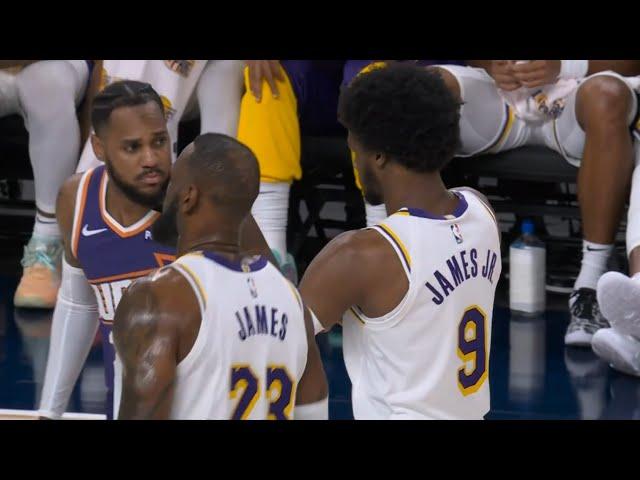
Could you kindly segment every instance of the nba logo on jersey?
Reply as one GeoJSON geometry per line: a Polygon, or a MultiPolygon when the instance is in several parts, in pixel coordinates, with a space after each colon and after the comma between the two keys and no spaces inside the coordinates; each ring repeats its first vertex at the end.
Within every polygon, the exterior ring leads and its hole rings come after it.
{"type": "Polygon", "coordinates": [[[461,244],[463,241],[462,235],[459,228],[458,224],[452,224],[451,226],[451,230],[453,234],[457,244],[461,244]]]}
{"type": "Polygon", "coordinates": [[[147,240],[153,240],[151,233],[149,230],[145,230],[144,239],[147,240]]]}
{"type": "Polygon", "coordinates": [[[247,284],[249,285],[250,292],[253,298],[257,298],[258,294],[254,279],[251,277],[250,276],[247,280],[247,284]]]}

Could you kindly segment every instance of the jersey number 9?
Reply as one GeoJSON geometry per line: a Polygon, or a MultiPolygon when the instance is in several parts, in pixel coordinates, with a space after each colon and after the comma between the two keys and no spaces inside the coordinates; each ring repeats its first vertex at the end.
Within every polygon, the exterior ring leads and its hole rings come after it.
{"type": "Polygon", "coordinates": [[[464,396],[472,394],[478,391],[486,380],[488,371],[488,358],[486,322],[487,317],[483,310],[479,307],[475,305],[466,309],[459,324],[458,331],[458,345],[457,354],[463,363],[462,367],[458,369],[458,387],[464,396]]]}

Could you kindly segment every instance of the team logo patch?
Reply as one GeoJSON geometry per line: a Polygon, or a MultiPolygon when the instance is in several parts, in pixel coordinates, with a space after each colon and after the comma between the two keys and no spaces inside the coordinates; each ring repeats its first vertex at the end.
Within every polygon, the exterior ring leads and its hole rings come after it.
{"type": "Polygon", "coordinates": [[[168,121],[172,118],[176,111],[172,106],[171,102],[166,96],[162,95],[160,97],[164,107],[166,120],[168,121]]]}
{"type": "Polygon", "coordinates": [[[451,226],[451,230],[453,234],[457,244],[461,244],[463,242],[463,238],[459,228],[458,224],[452,224],[451,226]]]}
{"type": "Polygon", "coordinates": [[[195,64],[195,60],[164,60],[164,63],[169,69],[183,77],[187,78],[193,68],[195,64]]]}
{"type": "Polygon", "coordinates": [[[561,98],[555,100],[550,104],[548,104],[548,99],[546,95],[540,91],[533,94],[532,96],[536,104],[538,109],[542,114],[553,119],[558,119],[564,110],[565,106],[565,100],[561,98]]]}

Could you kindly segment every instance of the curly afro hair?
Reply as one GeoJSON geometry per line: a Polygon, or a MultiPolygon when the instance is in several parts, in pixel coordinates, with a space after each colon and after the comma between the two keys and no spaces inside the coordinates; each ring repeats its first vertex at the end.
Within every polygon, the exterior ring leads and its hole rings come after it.
{"type": "Polygon", "coordinates": [[[339,120],[367,150],[383,153],[407,168],[419,172],[431,172],[440,171],[454,155],[460,144],[459,121],[460,104],[446,86],[438,71],[404,63],[397,63],[359,75],[341,93],[338,109],[339,120]]]}

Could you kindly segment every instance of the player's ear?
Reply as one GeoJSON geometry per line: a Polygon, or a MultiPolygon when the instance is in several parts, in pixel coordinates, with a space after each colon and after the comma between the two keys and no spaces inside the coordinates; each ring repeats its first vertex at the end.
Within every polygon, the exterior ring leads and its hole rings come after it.
{"type": "Polygon", "coordinates": [[[188,214],[192,212],[197,206],[200,198],[200,193],[197,187],[193,183],[186,186],[185,192],[183,196],[182,203],[182,207],[183,213],[188,214]]]}
{"type": "Polygon", "coordinates": [[[380,168],[384,168],[388,160],[388,158],[385,154],[381,153],[377,153],[376,155],[375,153],[375,161],[376,165],[380,168]]]}
{"type": "Polygon", "coordinates": [[[101,139],[93,132],[91,135],[91,142],[93,150],[97,158],[98,159],[103,162],[105,161],[105,152],[104,145],[101,139]]]}

